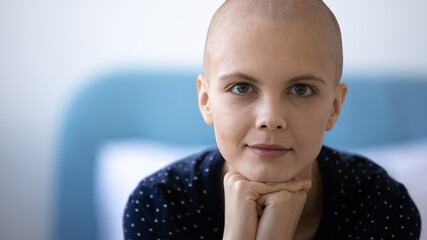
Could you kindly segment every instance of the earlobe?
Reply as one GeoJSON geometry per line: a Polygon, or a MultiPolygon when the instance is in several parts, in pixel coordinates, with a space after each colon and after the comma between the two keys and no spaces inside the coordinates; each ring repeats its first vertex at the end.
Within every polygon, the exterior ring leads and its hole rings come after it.
{"type": "Polygon", "coordinates": [[[213,125],[213,121],[210,106],[209,96],[208,91],[208,87],[209,87],[206,81],[206,80],[202,74],[201,73],[198,77],[197,82],[198,96],[198,100],[199,108],[206,124],[214,126],[213,125]]]}
{"type": "Polygon", "coordinates": [[[333,103],[330,116],[329,117],[325,130],[328,131],[332,130],[335,124],[336,123],[341,112],[342,104],[343,106],[346,96],[348,87],[346,83],[341,83],[336,87],[335,91],[333,103]]]}

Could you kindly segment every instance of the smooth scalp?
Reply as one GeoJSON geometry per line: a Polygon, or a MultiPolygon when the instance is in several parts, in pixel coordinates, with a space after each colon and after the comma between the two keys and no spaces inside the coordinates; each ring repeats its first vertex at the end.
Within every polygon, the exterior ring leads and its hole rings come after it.
{"type": "MultiPolygon", "coordinates": [[[[206,40],[204,55],[204,74],[206,79],[209,80],[209,67],[211,63],[211,59],[217,49],[222,48],[221,44],[225,44],[220,40],[232,28],[246,23],[256,18],[276,21],[281,22],[296,22],[303,23],[304,26],[312,29],[319,33],[317,37],[324,39],[322,46],[328,49],[328,54],[336,68],[335,83],[338,84],[341,78],[343,65],[343,56],[341,32],[337,21],[334,15],[328,7],[320,0],[228,0],[216,11],[210,23],[206,40]]],[[[242,37],[246,34],[242,31],[242,37]]]]}

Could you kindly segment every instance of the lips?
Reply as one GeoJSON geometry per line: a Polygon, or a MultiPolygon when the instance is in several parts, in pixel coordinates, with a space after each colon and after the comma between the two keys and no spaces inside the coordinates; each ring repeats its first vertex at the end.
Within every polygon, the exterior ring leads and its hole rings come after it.
{"type": "Polygon", "coordinates": [[[259,156],[263,158],[277,158],[282,156],[292,150],[292,148],[288,148],[280,145],[272,144],[255,144],[253,145],[247,145],[248,148],[254,153],[259,156]]]}

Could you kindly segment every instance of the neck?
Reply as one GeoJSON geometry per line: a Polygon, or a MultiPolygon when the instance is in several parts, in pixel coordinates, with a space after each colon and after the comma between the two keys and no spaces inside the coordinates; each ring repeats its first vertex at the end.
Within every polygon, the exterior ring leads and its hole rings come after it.
{"type": "Polygon", "coordinates": [[[294,239],[312,239],[316,232],[320,222],[322,213],[323,205],[323,185],[322,178],[319,167],[317,161],[314,161],[307,171],[302,171],[306,173],[300,176],[299,175],[300,179],[312,179],[312,186],[308,192],[305,205],[298,224],[294,237],[294,239]]]}
{"type": "Polygon", "coordinates": [[[310,215],[310,213],[315,212],[320,208],[320,210],[322,206],[319,206],[319,203],[321,203],[323,198],[322,193],[322,180],[318,164],[316,160],[312,163],[312,164],[301,172],[298,176],[298,178],[303,179],[312,180],[312,186],[308,192],[307,191],[307,196],[305,206],[302,215],[302,217],[306,214],[310,215]]]}

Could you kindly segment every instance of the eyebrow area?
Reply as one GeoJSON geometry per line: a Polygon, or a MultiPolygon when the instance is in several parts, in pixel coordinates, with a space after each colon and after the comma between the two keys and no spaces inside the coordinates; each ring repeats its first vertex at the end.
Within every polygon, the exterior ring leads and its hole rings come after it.
{"type": "MultiPolygon", "coordinates": [[[[257,83],[261,82],[259,80],[249,75],[239,72],[232,72],[232,73],[221,75],[219,78],[219,80],[235,79],[236,78],[244,79],[251,82],[257,83]]],[[[304,80],[311,80],[320,82],[326,85],[326,82],[322,79],[311,74],[304,74],[306,75],[297,76],[290,79],[287,82],[291,84],[294,83],[304,80]]]]}

